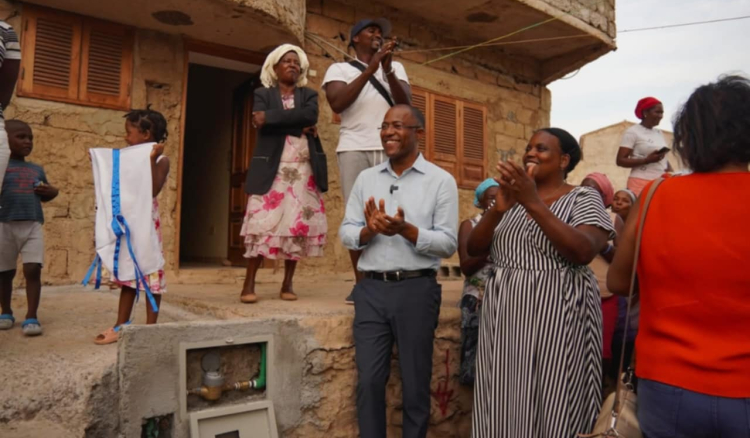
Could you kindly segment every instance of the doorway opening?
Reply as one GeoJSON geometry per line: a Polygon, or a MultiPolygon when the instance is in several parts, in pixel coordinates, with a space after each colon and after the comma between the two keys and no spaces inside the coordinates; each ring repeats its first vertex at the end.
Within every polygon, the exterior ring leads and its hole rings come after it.
{"type": "Polygon", "coordinates": [[[194,267],[243,266],[244,245],[239,234],[247,200],[244,191],[245,176],[255,141],[255,133],[251,123],[252,100],[253,90],[258,84],[259,65],[226,59],[206,54],[189,52],[184,133],[179,255],[181,268],[194,267]]]}

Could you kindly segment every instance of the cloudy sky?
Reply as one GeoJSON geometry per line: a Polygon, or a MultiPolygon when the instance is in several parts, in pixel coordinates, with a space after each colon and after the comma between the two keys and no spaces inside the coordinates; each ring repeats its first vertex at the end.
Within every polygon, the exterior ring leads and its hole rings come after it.
{"type": "MultiPolygon", "coordinates": [[[[641,97],[655,96],[665,104],[665,116],[660,127],[670,130],[672,116],[696,86],[715,80],[719,75],[729,72],[743,72],[750,76],[750,19],[631,33],[618,33],[617,40],[618,49],[583,67],[573,78],[553,82],[549,87],[552,92],[551,124],[568,130],[577,137],[583,134],[623,120],[637,121],[633,112],[636,103],[641,97]]],[[[622,30],[750,15],[750,0],[616,0],[618,32],[622,30]]]]}

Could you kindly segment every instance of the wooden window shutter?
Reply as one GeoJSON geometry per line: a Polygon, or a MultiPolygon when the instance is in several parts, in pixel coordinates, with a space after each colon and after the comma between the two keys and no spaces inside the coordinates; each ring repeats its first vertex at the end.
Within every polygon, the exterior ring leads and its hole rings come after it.
{"type": "Polygon", "coordinates": [[[486,143],[486,108],[480,106],[463,103],[463,108],[461,121],[462,129],[462,135],[460,161],[460,171],[459,180],[461,185],[473,188],[484,180],[486,173],[485,157],[486,143]]]}
{"type": "Polygon", "coordinates": [[[458,142],[459,140],[458,112],[459,108],[456,100],[436,95],[432,95],[432,121],[427,125],[431,128],[432,134],[432,161],[453,175],[457,175],[458,142]]]}
{"type": "Polygon", "coordinates": [[[79,96],[80,100],[107,106],[126,109],[130,107],[130,92],[133,64],[133,50],[134,38],[132,28],[109,23],[94,21],[87,21],[83,25],[81,79],[79,96]]]}
{"type": "MultiPolygon", "coordinates": [[[[428,114],[428,95],[425,91],[416,89],[412,89],[412,102],[411,100],[412,106],[420,110],[427,120],[428,114]]],[[[419,149],[426,158],[429,159],[432,157],[428,155],[427,146],[427,135],[423,135],[419,142],[419,149]]],[[[429,130],[429,127],[426,129],[429,130]]]]}
{"type": "Polygon", "coordinates": [[[22,69],[18,86],[19,95],[65,100],[74,100],[78,98],[78,88],[80,68],[81,27],[82,19],[77,16],[56,11],[24,6],[24,31],[22,35],[22,69]]]}

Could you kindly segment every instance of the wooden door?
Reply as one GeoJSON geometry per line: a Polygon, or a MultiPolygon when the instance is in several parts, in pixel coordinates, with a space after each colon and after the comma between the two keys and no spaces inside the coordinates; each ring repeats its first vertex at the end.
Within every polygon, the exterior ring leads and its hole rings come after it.
{"type": "Polygon", "coordinates": [[[245,250],[244,242],[240,234],[248,198],[244,188],[247,172],[256,142],[256,131],[252,124],[253,92],[260,84],[259,77],[256,76],[239,86],[233,93],[233,120],[229,215],[228,259],[232,266],[243,266],[247,263],[243,257],[245,250]]]}

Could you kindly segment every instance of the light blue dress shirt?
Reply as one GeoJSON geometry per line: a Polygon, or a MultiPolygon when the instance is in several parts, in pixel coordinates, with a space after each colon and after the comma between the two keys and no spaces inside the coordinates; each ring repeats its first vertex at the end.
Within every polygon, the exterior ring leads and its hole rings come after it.
{"type": "Polygon", "coordinates": [[[458,196],[456,182],[448,172],[429,162],[420,154],[412,167],[404,171],[401,176],[397,176],[390,164],[390,160],[361,172],[354,184],[346,208],[345,218],[340,227],[339,234],[341,241],[347,249],[364,251],[358,262],[358,270],[379,272],[405,270],[439,269],[441,258],[448,258],[457,250],[458,196]],[[416,246],[400,235],[388,236],[377,234],[365,245],[360,245],[360,232],[366,225],[364,212],[365,204],[370,197],[374,197],[377,205],[383,198],[387,215],[395,216],[399,206],[403,209],[405,220],[419,229],[416,246]]]}

